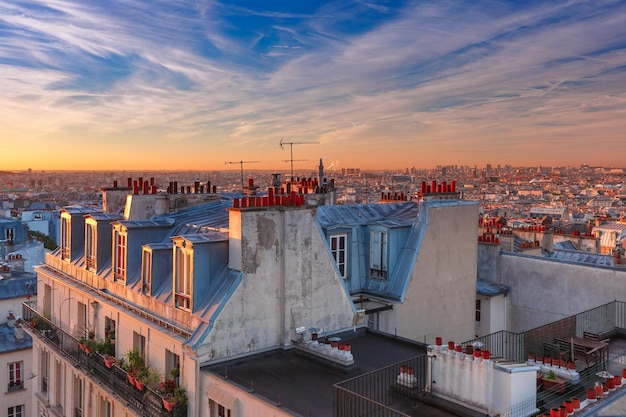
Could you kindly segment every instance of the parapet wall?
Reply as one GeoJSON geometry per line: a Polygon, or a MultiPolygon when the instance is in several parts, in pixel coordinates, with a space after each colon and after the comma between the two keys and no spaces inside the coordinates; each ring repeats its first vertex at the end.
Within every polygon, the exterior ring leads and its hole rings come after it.
{"type": "Polygon", "coordinates": [[[449,347],[438,345],[428,347],[429,364],[427,389],[433,395],[490,416],[503,415],[514,405],[519,412],[518,416],[529,416],[534,414],[538,411],[536,407],[536,377],[539,367],[525,364],[500,364],[497,360],[491,359],[488,351],[471,350],[471,354],[461,351],[461,346],[449,341],[449,347]]]}

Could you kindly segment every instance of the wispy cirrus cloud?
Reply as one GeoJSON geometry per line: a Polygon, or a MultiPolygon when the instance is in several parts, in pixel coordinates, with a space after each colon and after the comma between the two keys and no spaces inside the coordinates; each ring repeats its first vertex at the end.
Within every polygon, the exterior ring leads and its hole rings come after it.
{"type": "Polygon", "coordinates": [[[379,167],[392,162],[399,167],[429,163],[462,163],[469,150],[480,150],[474,161],[530,162],[519,156],[539,147],[549,149],[546,156],[561,164],[563,147],[580,149],[578,163],[592,157],[612,163],[611,155],[593,154],[598,134],[608,143],[618,143],[626,124],[626,4],[618,1],[534,3],[448,1],[388,3],[333,1],[318,3],[265,5],[178,1],[161,2],[123,1],[104,7],[101,3],[64,0],[0,2],[0,105],[5,108],[0,135],[26,138],[33,142],[61,136],[69,143],[80,143],[86,134],[120,145],[149,138],[152,148],[164,148],[164,159],[171,144],[206,149],[218,143],[223,154],[216,161],[246,152],[263,154],[278,161],[277,138],[288,137],[318,140],[320,154],[366,167],[379,167]]]}

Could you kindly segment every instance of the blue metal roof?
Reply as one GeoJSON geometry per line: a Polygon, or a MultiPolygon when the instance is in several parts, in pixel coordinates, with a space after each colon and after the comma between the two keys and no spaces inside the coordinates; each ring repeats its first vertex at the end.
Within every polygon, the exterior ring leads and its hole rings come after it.
{"type": "Polygon", "coordinates": [[[98,212],[102,212],[101,207],[95,206],[76,205],[72,205],[70,206],[66,206],[60,211],[64,211],[69,213],[73,215],[82,214],[89,214],[98,212]]]}
{"type": "Polygon", "coordinates": [[[554,243],[553,248],[556,249],[573,250],[577,250],[576,246],[570,241],[566,240],[567,241],[563,241],[554,243]]]}
{"type": "Polygon", "coordinates": [[[8,352],[32,348],[32,340],[31,336],[26,333],[28,332],[23,332],[23,338],[20,340],[15,337],[15,328],[11,328],[6,324],[2,324],[0,327],[0,353],[6,353],[8,352]]]}
{"type": "Polygon", "coordinates": [[[118,222],[127,228],[134,228],[155,227],[171,227],[174,223],[174,221],[169,219],[150,219],[146,220],[122,220],[118,222]]]}
{"type": "Polygon", "coordinates": [[[396,202],[398,203],[378,204],[337,205],[331,206],[322,206],[317,209],[317,221],[324,229],[330,229],[334,227],[347,226],[379,224],[389,227],[404,226],[409,226],[414,222],[417,217],[418,211],[418,205],[414,202],[396,202]]]}
{"type": "Polygon", "coordinates": [[[36,274],[31,273],[12,271],[10,278],[6,278],[0,279],[0,299],[22,298],[30,295],[34,295],[37,293],[36,274]]]}
{"type": "Polygon", "coordinates": [[[575,250],[571,250],[555,249],[550,258],[571,262],[582,263],[597,266],[607,266],[614,267],[614,256],[575,250]]]}
{"type": "Polygon", "coordinates": [[[96,213],[90,213],[88,216],[98,221],[105,221],[110,220],[112,221],[124,219],[122,214],[96,213]]]}
{"type": "Polygon", "coordinates": [[[164,215],[156,216],[152,219],[157,220],[165,218],[173,220],[175,224],[170,236],[185,235],[205,232],[213,230],[227,230],[229,226],[229,213],[227,209],[233,206],[231,198],[223,198],[211,202],[183,209],[177,212],[164,215]]]}
{"type": "Polygon", "coordinates": [[[494,282],[483,280],[478,279],[476,283],[476,293],[487,296],[494,296],[511,292],[511,287],[507,286],[508,285],[501,284],[494,282]]]}

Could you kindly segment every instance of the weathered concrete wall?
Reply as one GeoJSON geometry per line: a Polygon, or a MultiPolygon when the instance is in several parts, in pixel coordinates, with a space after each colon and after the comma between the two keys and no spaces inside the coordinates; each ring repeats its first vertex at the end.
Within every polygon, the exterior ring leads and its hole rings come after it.
{"type": "Polygon", "coordinates": [[[508,301],[509,309],[509,317],[508,330],[515,332],[522,332],[607,303],[616,300],[626,300],[626,268],[594,267],[568,263],[552,259],[526,256],[507,253],[502,253],[500,263],[500,272],[501,282],[512,288],[508,301]]]}
{"type": "Polygon", "coordinates": [[[278,402],[279,398],[266,400],[258,396],[253,393],[215,375],[208,372],[203,372],[202,386],[199,391],[202,393],[202,402],[200,405],[200,412],[197,416],[206,417],[217,415],[217,404],[221,405],[231,412],[230,416],[245,417],[254,417],[258,416],[277,417],[286,417],[295,415],[287,409],[278,406],[271,403],[272,400],[278,402]]]}
{"type": "Polygon", "coordinates": [[[240,211],[241,230],[241,241],[235,243],[241,245],[241,269],[243,273],[243,281],[231,298],[215,323],[208,340],[199,351],[208,361],[263,349],[289,345],[296,336],[294,329],[298,326],[323,328],[326,333],[351,328],[355,310],[354,306],[343,285],[342,279],[336,274],[333,261],[325,246],[315,219],[315,209],[277,208],[240,211]]]}
{"type": "Polygon", "coordinates": [[[479,242],[477,246],[478,253],[477,270],[477,278],[480,279],[494,282],[498,282],[498,272],[500,255],[500,245],[496,244],[479,242]]]}
{"type": "Polygon", "coordinates": [[[419,251],[418,257],[404,302],[394,307],[397,314],[397,335],[433,344],[436,336],[446,335],[454,340],[464,341],[474,338],[475,325],[474,314],[475,308],[477,261],[477,238],[475,225],[478,217],[478,203],[452,201],[425,203],[420,209],[420,221],[427,222],[427,229],[419,251]]]}

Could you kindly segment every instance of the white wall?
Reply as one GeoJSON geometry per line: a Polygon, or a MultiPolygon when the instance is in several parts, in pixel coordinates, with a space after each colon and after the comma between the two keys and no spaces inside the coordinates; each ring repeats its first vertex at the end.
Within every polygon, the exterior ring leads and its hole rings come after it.
{"type": "Polygon", "coordinates": [[[427,214],[427,229],[418,256],[404,302],[394,307],[397,315],[397,335],[415,340],[433,343],[436,337],[444,333],[457,340],[464,341],[474,338],[475,326],[475,306],[477,263],[477,242],[476,225],[478,217],[478,204],[451,201],[438,205],[427,203],[419,208],[428,212],[420,214],[420,219],[427,214]]]}
{"type": "Polygon", "coordinates": [[[617,300],[626,301],[626,268],[618,268],[587,266],[543,258],[502,253],[500,263],[500,275],[502,283],[511,287],[508,303],[509,318],[508,329],[513,332],[522,332],[599,306],[617,300]]]}
{"type": "Polygon", "coordinates": [[[431,394],[459,404],[463,406],[490,416],[496,416],[513,406],[523,403],[527,404],[526,408],[520,409],[519,416],[535,414],[536,410],[536,374],[539,367],[523,364],[501,365],[489,360],[477,359],[470,355],[448,351],[447,347],[429,347],[428,375],[427,388],[431,394]]]}

